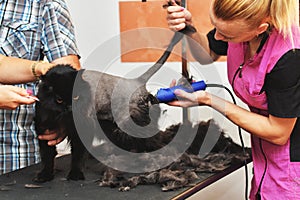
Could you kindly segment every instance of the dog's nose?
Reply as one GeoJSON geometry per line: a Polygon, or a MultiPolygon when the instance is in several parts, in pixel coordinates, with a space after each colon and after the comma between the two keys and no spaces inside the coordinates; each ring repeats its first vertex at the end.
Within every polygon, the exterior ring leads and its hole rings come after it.
{"type": "Polygon", "coordinates": [[[154,96],[153,95],[149,95],[148,101],[148,105],[151,106],[152,105],[159,104],[159,100],[154,96]]]}

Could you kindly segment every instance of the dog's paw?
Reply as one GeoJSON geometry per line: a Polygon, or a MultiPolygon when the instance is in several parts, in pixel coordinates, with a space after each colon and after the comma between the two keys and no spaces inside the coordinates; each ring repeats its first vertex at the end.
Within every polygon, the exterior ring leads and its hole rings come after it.
{"type": "Polygon", "coordinates": [[[32,180],[37,183],[42,183],[53,180],[54,176],[54,174],[52,173],[47,173],[42,171],[40,172],[39,172],[35,178],[32,180]]]}
{"type": "Polygon", "coordinates": [[[73,180],[75,181],[80,180],[84,180],[85,178],[83,172],[75,170],[71,170],[68,175],[67,178],[69,180],[73,180]]]}
{"type": "Polygon", "coordinates": [[[122,192],[125,192],[130,190],[131,188],[128,186],[123,186],[118,189],[118,190],[122,192]]]}

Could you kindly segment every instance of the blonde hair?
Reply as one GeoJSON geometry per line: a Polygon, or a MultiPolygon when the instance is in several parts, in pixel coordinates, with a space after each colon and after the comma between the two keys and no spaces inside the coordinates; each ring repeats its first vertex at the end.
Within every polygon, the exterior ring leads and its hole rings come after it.
{"type": "Polygon", "coordinates": [[[299,27],[299,4],[298,0],[213,0],[212,5],[212,9],[213,13],[216,17],[221,19],[225,21],[227,20],[240,19],[244,20],[248,23],[250,27],[258,27],[262,22],[266,22],[276,29],[285,37],[290,37],[292,40],[292,28],[295,26],[299,27]]]}

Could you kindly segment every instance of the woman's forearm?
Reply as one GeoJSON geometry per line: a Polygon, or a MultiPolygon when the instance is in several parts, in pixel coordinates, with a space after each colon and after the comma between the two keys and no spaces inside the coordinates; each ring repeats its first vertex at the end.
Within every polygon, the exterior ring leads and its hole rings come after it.
{"type": "Polygon", "coordinates": [[[209,43],[206,35],[202,33],[196,32],[194,33],[188,34],[186,37],[188,42],[189,48],[190,46],[191,53],[195,59],[196,60],[200,63],[203,64],[209,64],[215,61],[219,58],[219,56],[212,52],[209,47],[209,43]]]}
{"type": "Polygon", "coordinates": [[[281,145],[285,144],[288,139],[289,138],[297,119],[298,118],[278,118],[271,115],[267,116],[260,115],[249,111],[223,99],[214,95],[210,95],[210,100],[208,104],[206,104],[221,113],[234,123],[250,133],[255,135],[272,143],[276,144],[281,145]]]}

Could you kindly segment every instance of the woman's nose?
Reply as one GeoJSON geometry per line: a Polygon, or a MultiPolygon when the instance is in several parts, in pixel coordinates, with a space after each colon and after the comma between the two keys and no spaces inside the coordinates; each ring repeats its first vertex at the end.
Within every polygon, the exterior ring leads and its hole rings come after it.
{"type": "Polygon", "coordinates": [[[222,35],[217,31],[216,31],[214,36],[216,40],[225,40],[225,37],[222,35]]]}

